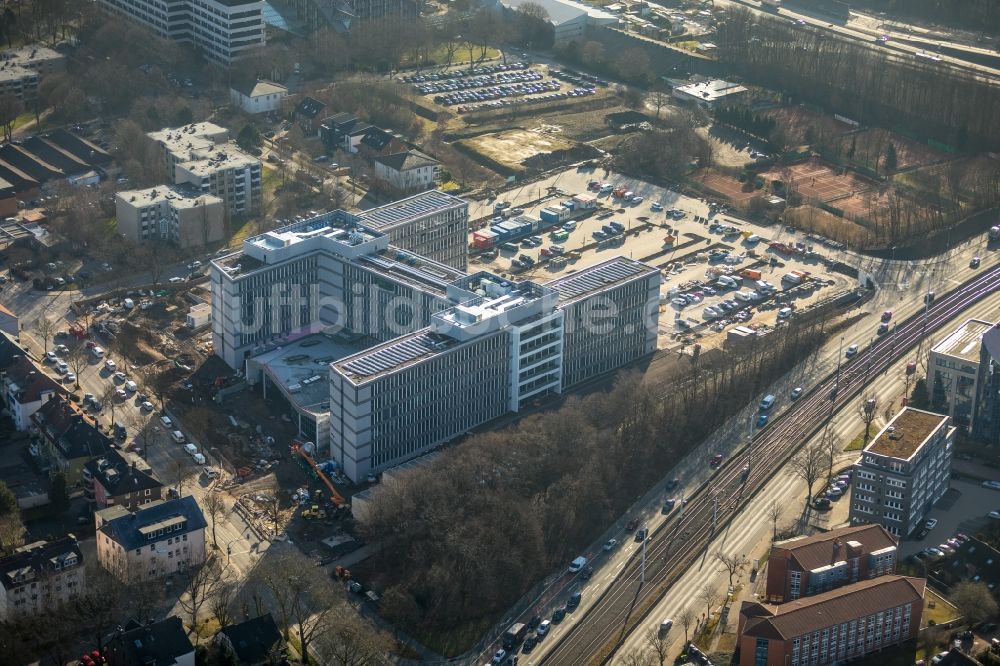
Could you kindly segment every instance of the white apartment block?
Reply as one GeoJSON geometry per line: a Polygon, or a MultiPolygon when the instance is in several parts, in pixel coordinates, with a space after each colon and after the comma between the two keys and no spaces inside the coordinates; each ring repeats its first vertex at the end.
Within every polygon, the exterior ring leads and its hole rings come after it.
{"type": "Polygon", "coordinates": [[[131,512],[120,506],[113,506],[95,513],[96,536],[98,561],[105,569],[124,582],[151,580],[204,564],[206,554],[205,531],[207,523],[194,497],[189,496],[171,500],[151,502],[131,512]]]}
{"type": "Polygon", "coordinates": [[[36,97],[39,84],[46,74],[64,69],[65,56],[52,49],[42,46],[28,45],[19,48],[0,51],[0,97],[13,97],[24,102],[30,102],[36,97]]]}
{"type": "Polygon", "coordinates": [[[265,44],[264,0],[97,0],[99,6],[111,13],[128,18],[150,29],[159,36],[195,45],[209,61],[226,67],[249,51],[265,44]]]}
{"type": "Polygon", "coordinates": [[[158,144],[162,149],[168,176],[174,185],[188,185],[198,192],[213,195],[223,200],[229,213],[235,215],[251,213],[259,209],[262,203],[262,165],[260,160],[240,150],[235,144],[228,141],[228,130],[212,123],[202,122],[178,128],[170,128],[146,134],[150,139],[158,144]]]}
{"type": "Polygon", "coordinates": [[[866,446],[854,468],[851,490],[850,524],[879,524],[896,537],[905,538],[918,528],[929,511],[949,488],[955,431],[948,416],[907,407],[898,413],[866,446]]]}
{"type": "Polygon", "coordinates": [[[224,240],[224,202],[219,197],[173,186],[160,186],[141,190],[120,191],[116,195],[116,219],[119,233],[136,243],[158,240],[171,242],[182,248],[201,247],[224,240]]]}
{"type": "Polygon", "coordinates": [[[980,354],[983,335],[994,327],[992,322],[971,318],[941,340],[929,351],[927,388],[930,395],[932,410],[949,414],[955,427],[972,430],[979,374],[980,354]]]}
{"type": "Polygon", "coordinates": [[[388,228],[395,228],[399,238],[423,246],[436,229],[426,223],[435,219],[444,230],[433,249],[443,257],[466,249],[465,231],[452,241],[448,227],[457,221],[463,230],[468,222],[438,215],[442,211],[467,211],[438,192],[427,192],[420,207],[411,199],[356,216],[338,210],[245,240],[242,251],[211,262],[214,351],[231,366],[245,370],[248,382],[261,386],[266,397],[283,397],[298,425],[300,438],[318,443],[318,452],[335,460],[347,476],[355,480],[410,460],[482,423],[520,409],[541,396],[558,393],[651,354],[656,348],[660,276],[655,268],[620,256],[544,285],[510,279],[485,272],[470,274],[390,243],[388,228]],[[402,229],[396,224],[405,209],[411,222],[402,229]],[[423,216],[412,217],[413,207],[423,209],[423,216]]]}
{"type": "Polygon", "coordinates": [[[51,611],[68,602],[85,591],[85,571],[82,553],[73,534],[48,542],[40,541],[17,548],[11,555],[0,558],[0,574],[3,584],[0,588],[0,620],[8,620],[20,615],[51,611]]]}

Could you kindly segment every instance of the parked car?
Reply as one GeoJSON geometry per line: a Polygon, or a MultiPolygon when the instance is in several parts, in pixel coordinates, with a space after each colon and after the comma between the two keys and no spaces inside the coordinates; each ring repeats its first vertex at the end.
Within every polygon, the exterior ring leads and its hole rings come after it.
{"type": "Polygon", "coordinates": [[[617,539],[611,538],[603,545],[603,549],[605,552],[609,552],[613,550],[617,547],[619,543],[617,539]]]}
{"type": "Polygon", "coordinates": [[[724,457],[722,453],[718,453],[713,456],[710,460],[710,467],[715,468],[719,467],[722,463],[724,457]]]}
{"type": "Polygon", "coordinates": [[[791,399],[795,400],[802,395],[804,389],[801,387],[797,387],[792,390],[790,395],[791,399]]]}
{"type": "Polygon", "coordinates": [[[933,530],[936,526],[938,524],[938,520],[935,518],[931,518],[925,521],[924,526],[927,530],[933,530]]]}
{"type": "Polygon", "coordinates": [[[848,346],[845,354],[846,358],[850,359],[857,355],[859,349],[858,344],[852,344],[848,346]]]}

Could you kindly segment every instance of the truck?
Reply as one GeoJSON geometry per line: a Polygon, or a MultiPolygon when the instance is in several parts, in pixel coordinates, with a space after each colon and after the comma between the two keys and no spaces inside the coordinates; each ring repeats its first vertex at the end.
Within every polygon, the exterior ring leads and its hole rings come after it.
{"type": "Polygon", "coordinates": [[[761,271],[754,269],[750,269],[748,268],[741,271],[740,275],[745,278],[755,281],[761,279],[762,275],[761,271]]]}
{"type": "Polygon", "coordinates": [[[996,241],[1000,240],[1000,225],[995,225],[990,228],[988,233],[988,237],[990,241],[996,241]]]}
{"type": "Polygon", "coordinates": [[[795,285],[801,284],[807,276],[807,273],[801,271],[793,270],[782,276],[782,281],[795,285]]]}
{"type": "Polygon", "coordinates": [[[511,650],[522,642],[528,630],[527,624],[521,623],[515,623],[505,632],[502,638],[502,644],[505,649],[511,650]]]}

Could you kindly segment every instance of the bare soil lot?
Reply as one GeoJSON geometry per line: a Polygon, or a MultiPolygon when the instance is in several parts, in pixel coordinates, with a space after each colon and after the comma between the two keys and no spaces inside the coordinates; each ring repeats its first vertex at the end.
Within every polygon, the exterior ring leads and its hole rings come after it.
{"type": "Polygon", "coordinates": [[[723,174],[710,169],[702,169],[692,175],[692,179],[709,189],[727,198],[736,206],[743,206],[759,192],[756,191],[743,191],[744,184],[734,177],[723,174]]]}
{"type": "Polygon", "coordinates": [[[494,134],[487,134],[460,140],[459,144],[493,162],[513,171],[522,172],[526,169],[523,162],[537,155],[570,149],[575,145],[573,141],[564,137],[557,127],[541,126],[533,130],[518,129],[494,134]]]}

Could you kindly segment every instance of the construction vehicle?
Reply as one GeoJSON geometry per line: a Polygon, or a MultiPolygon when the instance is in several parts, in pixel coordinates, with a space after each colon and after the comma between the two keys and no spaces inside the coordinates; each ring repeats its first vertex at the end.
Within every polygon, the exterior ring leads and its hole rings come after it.
{"type": "Polygon", "coordinates": [[[336,578],[346,581],[352,579],[352,574],[350,570],[340,565],[336,565],[334,572],[336,578]]]}
{"type": "Polygon", "coordinates": [[[294,439],[290,448],[293,455],[298,455],[307,463],[312,470],[314,474],[328,488],[330,501],[338,508],[346,506],[347,502],[337,490],[328,476],[320,468],[310,455],[308,449],[313,446],[308,442],[304,443],[294,439]]]}
{"type": "Polygon", "coordinates": [[[327,518],[327,512],[318,505],[315,504],[310,507],[302,511],[302,517],[306,519],[313,519],[322,520],[327,518]]]}
{"type": "Polygon", "coordinates": [[[69,330],[72,335],[78,339],[83,339],[87,337],[87,333],[85,328],[77,322],[69,322],[69,330]]]}

